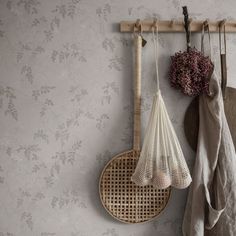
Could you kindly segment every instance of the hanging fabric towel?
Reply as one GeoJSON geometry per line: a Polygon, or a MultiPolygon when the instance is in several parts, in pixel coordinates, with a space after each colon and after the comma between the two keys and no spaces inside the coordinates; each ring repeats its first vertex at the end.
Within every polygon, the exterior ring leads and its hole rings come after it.
{"type": "MultiPolygon", "coordinates": [[[[230,132],[225,115],[223,102],[219,79],[213,74],[209,84],[210,96],[203,94],[199,97],[199,129],[197,155],[194,168],[193,181],[190,188],[183,223],[183,236],[236,236],[236,156],[234,147],[230,132]]],[[[205,29],[203,29],[202,36],[202,44],[204,47],[204,35],[205,29]]],[[[210,43],[209,39],[209,48],[211,48],[210,43]]],[[[209,35],[209,27],[208,34],[209,35]]]]}
{"type": "Polygon", "coordinates": [[[138,185],[152,185],[157,188],[162,189],[169,187],[171,185],[180,189],[188,187],[192,180],[177,137],[167,112],[159,87],[158,66],[157,45],[157,29],[155,36],[153,28],[153,37],[156,67],[157,91],[154,97],[150,116],[139,160],[134,173],[131,179],[138,185]]]}

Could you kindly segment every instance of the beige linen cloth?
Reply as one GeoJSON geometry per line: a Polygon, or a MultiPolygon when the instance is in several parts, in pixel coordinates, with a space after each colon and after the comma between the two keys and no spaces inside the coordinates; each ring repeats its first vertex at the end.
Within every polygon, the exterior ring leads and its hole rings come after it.
{"type": "Polygon", "coordinates": [[[193,181],[190,188],[186,206],[182,230],[184,236],[236,236],[236,155],[232,139],[225,115],[222,96],[219,81],[214,73],[210,82],[210,88],[211,96],[203,94],[199,98],[199,128],[198,145],[193,175],[193,181]]]}

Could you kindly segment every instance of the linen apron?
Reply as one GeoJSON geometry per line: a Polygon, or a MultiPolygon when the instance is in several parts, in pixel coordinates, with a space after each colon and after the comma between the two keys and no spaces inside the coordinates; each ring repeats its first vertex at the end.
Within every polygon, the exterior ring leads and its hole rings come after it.
{"type": "MultiPolygon", "coordinates": [[[[184,236],[236,236],[236,155],[232,139],[224,111],[224,107],[220,84],[221,83],[214,72],[209,84],[210,95],[202,94],[199,98],[199,124],[198,145],[193,175],[193,181],[190,187],[184,217],[182,230],[184,236]]],[[[202,47],[204,44],[204,29],[202,35],[202,47]]],[[[209,46],[211,49],[210,40],[209,36],[209,46]]]]}

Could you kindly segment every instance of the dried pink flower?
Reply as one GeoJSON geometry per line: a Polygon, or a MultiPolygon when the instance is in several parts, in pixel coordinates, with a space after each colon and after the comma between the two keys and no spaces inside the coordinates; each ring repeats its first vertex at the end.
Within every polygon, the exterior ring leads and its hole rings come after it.
{"type": "Polygon", "coordinates": [[[189,51],[175,53],[175,55],[171,57],[171,61],[170,72],[169,77],[171,82],[171,86],[181,90],[185,94],[191,96],[195,96],[205,92],[205,93],[209,94],[209,80],[213,71],[214,66],[209,57],[204,56],[202,53],[195,48],[190,48],[189,51]]]}

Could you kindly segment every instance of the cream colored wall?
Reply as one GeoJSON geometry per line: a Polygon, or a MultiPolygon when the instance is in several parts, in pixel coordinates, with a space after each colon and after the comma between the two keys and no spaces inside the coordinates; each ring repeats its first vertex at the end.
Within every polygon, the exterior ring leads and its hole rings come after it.
{"type": "MultiPolygon", "coordinates": [[[[112,219],[101,206],[98,195],[98,178],[105,163],[114,155],[131,147],[132,141],[132,43],[130,34],[119,33],[117,23],[123,20],[131,20],[157,17],[161,19],[182,18],[182,5],[187,4],[192,17],[196,19],[209,19],[235,18],[236,1],[201,0],[197,1],[159,0],[134,1],[86,0],[0,0],[0,152],[0,236],[155,236],[180,236],[182,220],[186,197],[186,191],[174,191],[169,205],[160,217],[150,223],[139,225],[124,225],[112,219]]],[[[170,56],[176,51],[185,48],[185,34],[160,34],[160,63],[161,87],[168,110],[179,138],[189,165],[193,165],[194,155],[187,144],[183,131],[183,118],[185,110],[191,99],[170,88],[167,76],[170,56]]],[[[150,34],[145,36],[148,42],[143,51],[142,106],[143,132],[151,106],[152,95],[155,90],[153,49],[150,34]]],[[[228,47],[229,84],[236,85],[234,78],[235,68],[234,63],[236,56],[236,35],[227,35],[228,47]]],[[[200,35],[193,35],[193,42],[199,48],[200,35]]],[[[218,42],[216,35],[213,39],[213,50],[217,53],[218,42]]]]}

